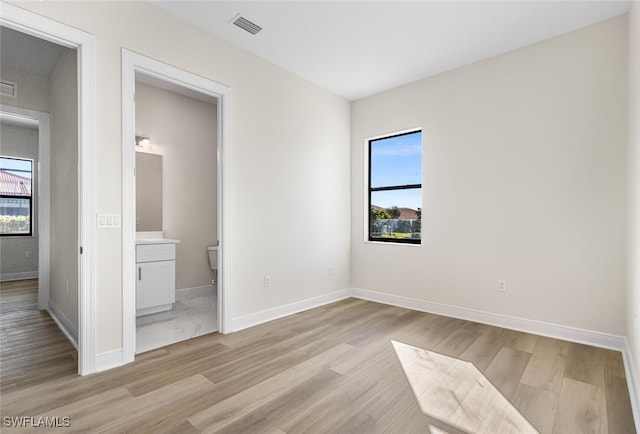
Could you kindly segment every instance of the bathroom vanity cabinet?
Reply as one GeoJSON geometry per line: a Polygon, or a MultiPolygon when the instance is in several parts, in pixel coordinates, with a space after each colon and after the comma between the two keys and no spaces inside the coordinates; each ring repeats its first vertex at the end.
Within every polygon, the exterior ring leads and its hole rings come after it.
{"type": "Polygon", "coordinates": [[[146,240],[136,244],[136,312],[138,316],[169,310],[175,301],[175,274],[176,240],[160,240],[154,241],[146,240]]]}

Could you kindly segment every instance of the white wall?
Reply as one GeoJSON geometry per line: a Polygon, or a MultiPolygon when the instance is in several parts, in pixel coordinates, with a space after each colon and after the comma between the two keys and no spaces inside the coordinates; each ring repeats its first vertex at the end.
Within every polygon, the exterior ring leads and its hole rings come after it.
{"type": "MultiPolygon", "coordinates": [[[[209,264],[207,247],[217,243],[217,174],[216,165],[217,143],[217,110],[215,105],[136,81],[136,134],[151,138],[150,152],[163,155],[162,204],[162,218],[165,237],[181,240],[176,249],[176,289],[184,289],[210,285],[214,275],[209,264]]],[[[146,193],[137,191],[137,197],[146,193]]]]}
{"type": "MultiPolygon", "coordinates": [[[[630,233],[629,240],[629,281],[627,297],[626,324],[626,333],[635,365],[635,371],[636,375],[640,374],[640,326],[638,318],[640,314],[640,160],[640,84],[637,79],[640,75],[640,4],[631,1],[631,8],[629,13],[628,56],[628,115],[629,127],[628,131],[629,149],[629,227],[630,233]]],[[[636,399],[640,402],[640,385],[636,385],[635,391],[638,395],[636,399]]],[[[637,383],[640,379],[635,377],[637,383]]]]}
{"type": "Polygon", "coordinates": [[[9,97],[4,95],[0,95],[0,103],[12,106],[35,110],[45,112],[49,112],[49,81],[47,76],[42,76],[28,73],[23,71],[19,71],[3,66],[0,72],[2,79],[16,84],[17,91],[15,97],[9,97]]]}
{"type": "Polygon", "coordinates": [[[32,159],[34,163],[32,202],[32,236],[0,237],[0,273],[2,280],[26,276],[37,277],[38,269],[38,187],[38,178],[37,174],[39,147],[38,129],[6,124],[0,125],[0,155],[32,159]]]}
{"type": "MultiPolygon", "coordinates": [[[[49,79],[46,77],[15,70],[4,65],[0,70],[2,79],[16,84],[17,89],[16,98],[0,95],[0,104],[45,112],[49,112],[49,79]]],[[[6,238],[0,239],[0,248],[2,252],[2,266],[0,270],[2,274],[22,272],[38,272],[38,251],[37,200],[34,200],[34,237],[17,239],[13,238],[6,238]],[[31,258],[26,258],[26,251],[32,252],[31,258]]],[[[3,124],[2,129],[1,154],[6,155],[16,152],[26,152],[25,158],[33,158],[37,165],[38,153],[38,130],[7,126],[3,124]],[[21,142],[25,141],[25,149],[19,145],[18,140],[21,142]],[[25,135],[24,139],[18,135],[25,135]]],[[[37,185],[38,177],[34,176],[35,193],[33,198],[37,198],[37,185]]],[[[13,156],[20,156],[18,153],[13,156]]]]}
{"type": "MultiPolygon", "coordinates": [[[[350,251],[350,107],[347,102],[277,67],[179,20],[146,2],[14,2],[18,6],[95,35],[97,52],[96,177],[96,204],[98,213],[121,213],[121,48],[128,49],[230,86],[233,93],[231,160],[228,170],[231,178],[229,204],[230,220],[226,251],[229,255],[227,274],[233,299],[232,319],[344,288],[349,285],[350,251]],[[263,276],[268,273],[273,276],[273,286],[263,289],[263,276]],[[334,265],[336,272],[333,277],[327,276],[328,265],[334,265]]],[[[97,351],[102,354],[122,347],[122,306],[121,233],[117,230],[98,229],[96,238],[97,351]]]]}
{"type": "Polygon", "coordinates": [[[352,281],[354,287],[505,315],[621,335],[625,332],[626,144],[626,15],[356,102],[352,105],[352,281]],[[364,243],[365,206],[363,149],[364,138],[414,127],[423,128],[423,238],[421,247],[364,243]],[[497,292],[498,279],[506,279],[507,293],[497,292]]]}
{"type": "Polygon", "coordinates": [[[50,76],[51,129],[50,214],[50,303],[57,311],[65,316],[73,329],[77,331],[78,323],[78,257],[79,253],[78,230],[78,143],[77,80],[77,58],[75,50],[64,48],[50,76]]]}

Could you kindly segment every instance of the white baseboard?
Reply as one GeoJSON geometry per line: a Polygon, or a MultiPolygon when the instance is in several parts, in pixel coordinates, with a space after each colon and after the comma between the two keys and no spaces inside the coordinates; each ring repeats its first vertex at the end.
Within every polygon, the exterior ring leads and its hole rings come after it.
{"type": "Polygon", "coordinates": [[[409,309],[441,315],[505,328],[589,345],[624,352],[626,351],[626,337],[573,327],[514,317],[417,299],[356,288],[350,288],[315,297],[297,302],[233,319],[233,330],[237,331],[289,315],[351,297],[409,309]]]}
{"type": "Polygon", "coordinates": [[[353,297],[414,310],[432,313],[501,327],[554,338],[620,351],[623,359],[628,388],[635,426],[640,428],[640,409],[638,399],[637,374],[633,358],[633,354],[626,337],[598,332],[572,327],[513,317],[416,299],[355,288],[351,288],[350,292],[353,297]]]}
{"type": "Polygon", "coordinates": [[[78,351],[78,333],[77,328],[69,319],[57,306],[50,298],[48,305],[48,309],[47,310],[54,321],[62,332],[76,349],[78,351]]]}
{"type": "Polygon", "coordinates": [[[123,353],[122,349],[114,350],[98,354],[96,358],[96,372],[99,372],[118,367],[124,365],[123,353]]]}
{"type": "Polygon", "coordinates": [[[237,318],[232,319],[232,330],[237,331],[260,324],[303,311],[345,299],[351,296],[349,289],[340,290],[296,302],[237,318]]]}
{"type": "Polygon", "coordinates": [[[23,280],[34,279],[38,278],[38,270],[34,271],[14,273],[8,273],[0,274],[0,282],[10,281],[23,280]]]}
{"type": "Polygon", "coordinates": [[[141,317],[147,315],[154,314],[167,311],[171,311],[173,307],[173,303],[169,304],[161,305],[151,307],[149,308],[137,309],[136,312],[136,317],[141,317]]]}
{"type": "MultiPolygon", "coordinates": [[[[637,393],[640,389],[636,387],[638,376],[629,344],[626,337],[561,325],[514,317],[417,299],[356,288],[347,288],[241,317],[232,320],[232,330],[237,331],[300,312],[352,297],[394,306],[456,318],[559,339],[620,351],[622,354],[635,424],[640,428],[640,410],[637,393]]],[[[96,368],[98,372],[124,365],[122,348],[97,355],[96,368]]],[[[212,285],[201,287],[179,290],[196,294],[212,291],[212,285]]]]}
{"type": "Polygon", "coordinates": [[[526,319],[438,303],[417,299],[360,289],[352,288],[350,292],[353,297],[414,310],[452,317],[534,334],[620,351],[624,352],[626,339],[622,336],[609,334],[572,327],[526,319]]]}
{"type": "Polygon", "coordinates": [[[179,289],[176,290],[176,296],[180,295],[183,296],[194,296],[209,295],[215,292],[215,286],[210,284],[210,285],[189,288],[179,289]]]}
{"type": "Polygon", "coordinates": [[[622,353],[623,357],[626,378],[635,425],[637,430],[640,429],[640,409],[638,399],[638,393],[640,390],[637,386],[638,375],[632,350],[627,339],[625,337],[625,349],[622,353]]]}

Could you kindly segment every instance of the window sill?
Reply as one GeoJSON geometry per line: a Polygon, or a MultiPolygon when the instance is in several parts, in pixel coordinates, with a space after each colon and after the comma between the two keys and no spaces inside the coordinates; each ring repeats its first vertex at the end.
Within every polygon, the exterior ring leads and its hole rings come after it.
{"type": "Polygon", "coordinates": [[[415,247],[421,247],[424,245],[421,243],[407,243],[388,241],[378,241],[364,240],[364,244],[384,245],[400,246],[415,247]]]}

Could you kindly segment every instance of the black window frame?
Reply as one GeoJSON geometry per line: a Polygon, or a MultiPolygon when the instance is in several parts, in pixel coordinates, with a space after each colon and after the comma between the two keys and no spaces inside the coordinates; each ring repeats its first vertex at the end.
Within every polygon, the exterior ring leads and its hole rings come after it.
{"type": "MultiPolygon", "coordinates": [[[[401,244],[422,245],[422,236],[418,238],[403,238],[373,237],[372,230],[373,219],[371,216],[372,203],[371,201],[373,192],[413,189],[420,189],[422,192],[422,182],[418,184],[393,185],[389,186],[375,187],[371,187],[372,175],[372,143],[378,141],[398,137],[419,133],[422,135],[422,129],[412,130],[368,139],[367,143],[368,153],[368,168],[367,193],[368,197],[367,204],[367,238],[369,242],[377,242],[401,244]]],[[[421,141],[421,155],[422,153],[422,139],[421,141]]],[[[422,235],[422,230],[419,232],[422,235]]]]}
{"type": "Polygon", "coordinates": [[[33,236],[33,194],[34,180],[33,182],[35,162],[32,158],[15,157],[13,156],[0,155],[1,159],[28,161],[31,163],[31,177],[30,179],[31,183],[30,188],[31,194],[27,196],[28,195],[9,195],[0,193],[0,198],[5,199],[29,199],[29,232],[11,233],[4,233],[0,232],[0,237],[29,237],[33,236]]]}

